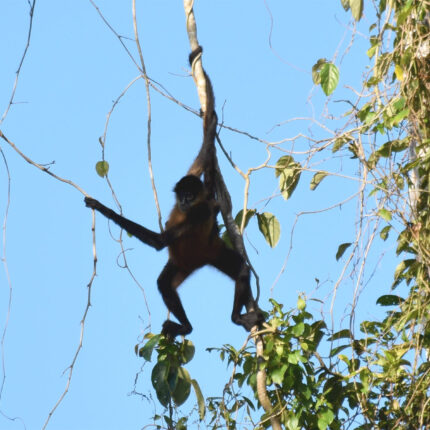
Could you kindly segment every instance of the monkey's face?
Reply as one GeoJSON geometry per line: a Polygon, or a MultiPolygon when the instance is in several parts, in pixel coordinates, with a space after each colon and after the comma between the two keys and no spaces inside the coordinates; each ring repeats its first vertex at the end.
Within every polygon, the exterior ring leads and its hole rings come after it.
{"type": "Polygon", "coordinates": [[[200,179],[193,175],[189,175],[182,178],[175,186],[174,191],[176,194],[177,205],[179,209],[183,212],[187,212],[193,205],[202,200],[202,197],[204,193],[204,186],[200,179]]]}

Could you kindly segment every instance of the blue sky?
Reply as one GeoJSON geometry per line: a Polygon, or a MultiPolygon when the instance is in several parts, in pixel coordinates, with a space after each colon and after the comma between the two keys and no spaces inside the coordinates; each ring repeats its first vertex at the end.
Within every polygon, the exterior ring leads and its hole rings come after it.
{"type": "MultiPolygon", "coordinates": [[[[14,295],[4,347],[6,377],[0,408],[5,415],[23,419],[12,421],[0,415],[0,430],[40,429],[63,391],[68,377],[62,374],[72,360],[79,342],[81,318],[87,302],[87,285],[93,271],[91,216],[79,192],[29,165],[2,141],[1,145],[11,174],[11,197],[6,234],[6,257],[14,295]]],[[[324,92],[312,84],[311,67],[320,58],[335,59],[341,71],[340,83],[331,100],[344,100],[354,96],[345,86],[360,88],[360,78],[367,65],[367,40],[358,32],[347,55],[343,56],[351,40],[352,20],[336,1],[195,1],[199,40],[204,48],[204,65],[213,82],[219,116],[226,124],[272,142],[302,133],[321,139],[329,135],[308,120],[297,120],[275,127],[286,120],[311,117],[327,123],[324,92]]],[[[53,163],[49,168],[59,176],[72,180],[106,205],[115,207],[107,182],[96,175],[94,165],[102,158],[98,138],[103,134],[106,117],[115,99],[139,73],[125,51],[89,1],[37,1],[31,44],[21,72],[14,103],[0,128],[5,135],[38,164],[53,163]]],[[[159,253],[124,235],[128,264],[146,294],[149,313],[141,289],[117,262],[121,260],[117,229],[97,215],[97,276],[92,287],[92,304],[86,321],[84,340],[68,394],[52,418],[48,428],[66,430],[89,429],[138,429],[149,423],[154,411],[163,412],[159,405],[133,394],[136,373],[140,372],[135,390],[147,396],[151,393],[149,378],[151,368],[134,355],[134,347],[149,328],[158,333],[167,313],[156,287],[156,279],[167,259],[165,250],[159,253]]],[[[282,224],[281,241],[275,249],[269,248],[252,221],[245,240],[250,258],[261,279],[261,308],[271,296],[288,307],[294,306],[300,291],[327,302],[322,311],[328,312],[332,288],[343,267],[335,260],[338,244],[352,241],[355,233],[356,205],[354,201],[330,211],[301,217],[295,229],[292,251],[284,272],[274,286],[289,253],[291,230],[297,213],[304,211],[318,211],[345,199],[359,189],[357,182],[329,176],[313,193],[308,189],[312,173],[305,174],[291,200],[285,201],[277,193],[277,182],[272,168],[253,174],[248,207],[274,213],[282,224]]],[[[126,216],[156,231],[157,219],[147,168],[146,135],[147,114],[144,82],[140,79],[129,89],[112,114],[106,140],[106,159],[110,164],[109,176],[126,216]]],[[[230,372],[214,353],[209,354],[205,348],[229,343],[239,348],[246,338],[246,331],[230,322],[234,286],[229,279],[207,267],[191,277],[179,290],[194,331],[189,337],[196,345],[196,356],[187,369],[198,380],[205,396],[219,396],[230,372]]],[[[188,75],[188,46],[182,2],[137,1],[139,32],[148,74],[184,104],[199,109],[194,83],[188,75]]],[[[201,144],[201,119],[152,91],[152,148],[153,166],[164,222],[173,203],[172,186],[188,169],[201,144]]],[[[24,0],[3,0],[0,4],[0,114],[7,108],[16,71],[25,45],[28,26],[28,3],[24,0]]],[[[380,314],[374,300],[389,287],[395,260],[387,256],[381,266],[380,254],[393,255],[393,244],[387,243],[370,255],[369,273],[377,269],[363,293],[357,309],[360,319],[380,314]]],[[[266,159],[265,144],[225,129],[220,133],[223,144],[242,171],[260,164],[266,159]]],[[[131,2],[98,1],[102,13],[134,54],[131,2]]],[[[220,164],[233,198],[235,214],[242,207],[244,183],[219,151],[220,164]]],[[[340,326],[353,298],[353,284],[345,281],[335,303],[335,324],[340,326]]],[[[318,159],[326,168],[349,176],[357,173],[353,160],[318,159]]],[[[289,151],[307,151],[310,142],[302,138],[293,145],[288,142],[273,150],[272,165],[289,151]]],[[[0,273],[0,313],[2,325],[6,319],[9,287],[5,270],[0,273]]],[[[0,169],[0,214],[6,211],[8,178],[2,161],[0,169]]],[[[330,103],[329,113],[336,115],[347,109],[344,103],[330,103]]],[[[365,34],[372,21],[365,16],[360,26],[365,34]]],[[[312,304],[312,311],[320,312],[321,304],[312,304]]]]}

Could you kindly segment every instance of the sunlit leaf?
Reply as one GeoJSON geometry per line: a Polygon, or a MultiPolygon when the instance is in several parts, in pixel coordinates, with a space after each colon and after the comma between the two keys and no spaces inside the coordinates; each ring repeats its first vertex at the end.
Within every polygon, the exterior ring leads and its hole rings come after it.
{"type": "Polygon", "coordinates": [[[259,230],[260,230],[267,242],[272,248],[276,246],[279,240],[280,236],[280,225],[278,221],[274,215],[270,213],[266,212],[261,214],[257,214],[259,230]]]}
{"type": "Polygon", "coordinates": [[[400,81],[403,81],[403,68],[398,64],[396,64],[394,71],[397,79],[400,81]]]}
{"type": "Polygon", "coordinates": [[[319,85],[321,81],[320,72],[323,65],[327,63],[327,60],[323,58],[322,58],[317,61],[312,68],[312,79],[315,85],[319,85]]]}
{"type": "Polygon", "coordinates": [[[332,152],[334,153],[338,151],[346,144],[351,140],[344,137],[342,138],[340,138],[336,139],[334,143],[332,148],[332,152]]]}
{"type": "Polygon", "coordinates": [[[355,21],[359,21],[361,19],[363,11],[363,0],[349,0],[349,2],[351,10],[352,15],[355,20],[355,21]]]}
{"type": "Polygon", "coordinates": [[[297,302],[297,309],[301,311],[305,309],[306,307],[306,302],[303,298],[299,298],[297,302]]]}
{"type": "Polygon", "coordinates": [[[327,409],[323,412],[318,413],[318,426],[319,430],[326,430],[332,422],[334,418],[334,412],[329,409],[327,409]]]}
{"type": "Polygon", "coordinates": [[[321,86],[324,92],[328,96],[334,91],[338,84],[339,78],[339,71],[336,65],[332,63],[325,63],[322,67],[320,72],[321,82],[321,86]]]}
{"type": "Polygon", "coordinates": [[[157,397],[161,404],[165,407],[167,407],[171,398],[170,393],[169,387],[167,381],[169,370],[169,365],[166,361],[162,361],[157,363],[154,367],[152,371],[151,378],[152,384],[156,392],[157,397]]]}
{"type": "Polygon", "coordinates": [[[191,379],[191,384],[193,385],[194,391],[196,395],[198,406],[199,418],[201,422],[204,419],[206,410],[205,401],[199,385],[197,381],[195,379],[191,379]]]}
{"type": "Polygon", "coordinates": [[[310,184],[310,188],[312,191],[316,189],[320,183],[328,174],[328,172],[322,171],[318,172],[313,176],[313,177],[310,184]]]}
{"type": "Polygon", "coordinates": [[[346,329],[341,329],[343,330],[338,331],[328,338],[329,341],[331,341],[343,338],[351,338],[351,334],[350,330],[346,329]]]}
{"type": "Polygon", "coordinates": [[[193,344],[190,340],[186,339],[185,339],[183,344],[181,348],[182,354],[182,364],[185,364],[192,360],[194,356],[195,352],[195,348],[193,344]]]}
{"type": "Polygon", "coordinates": [[[106,176],[109,170],[109,163],[106,161],[101,161],[97,162],[95,167],[96,169],[97,174],[102,178],[106,176]]]}
{"type": "Polygon", "coordinates": [[[282,156],[277,162],[275,172],[276,177],[279,177],[279,187],[281,192],[283,196],[286,200],[291,196],[297,185],[300,178],[301,172],[301,167],[300,163],[296,162],[293,157],[289,156],[282,156]]]}
{"type": "Polygon", "coordinates": [[[280,367],[276,368],[272,371],[270,375],[274,384],[282,385],[283,381],[284,375],[289,365],[285,364],[280,367]]]}
{"type": "Polygon", "coordinates": [[[151,356],[154,348],[158,343],[160,339],[162,336],[160,333],[159,335],[155,335],[149,339],[145,345],[139,350],[139,356],[144,358],[147,361],[151,361],[151,356]]]}
{"type": "MultiPolygon", "coordinates": [[[[248,209],[246,212],[245,222],[244,227],[246,228],[251,218],[256,214],[256,210],[254,209],[248,209]]],[[[241,209],[237,214],[235,218],[235,220],[236,224],[240,227],[242,223],[243,213],[243,209],[241,209]]]]}
{"type": "Polygon", "coordinates": [[[378,211],[378,215],[382,218],[388,222],[391,221],[392,217],[392,216],[391,212],[383,208],[378,211]]]}
{"type": "Polygon", "coordinates": [[[187,370],[182,367],[178,367],[178,377],[175,389],[172,394],[172,398],[177,406],[182,405],[188,398],[190,394],[191,388],[191,381],[190,376],[187,370]]]}
{"type": "Polygon", "coordinates": [[[387,226],[386,226],[381,230],[380,235],[381,239],[383,239],[385,241],[388,237],[389,231],[391,230],[391,226],[389,225],[387,226]]]}
{"type": "Polygon", "coordinates": [[[348,11],[350,7],[350,5],[349,0],[341,0],[342,7],[343,7],[345,11],[348,11]]]}

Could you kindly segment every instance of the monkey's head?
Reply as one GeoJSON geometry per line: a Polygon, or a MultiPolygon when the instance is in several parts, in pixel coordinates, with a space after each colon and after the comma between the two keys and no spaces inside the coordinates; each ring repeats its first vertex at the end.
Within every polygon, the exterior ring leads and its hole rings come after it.
{"type": "Polygon", "coordinates": [[[204,197],[204,185],[200,179],[196,176],[192,175],[187,175],[182,178],[174,187],[174,191],[176,194],[177,205],[181,211],[186,212],[195,204],[202,200],[204,197]]]}

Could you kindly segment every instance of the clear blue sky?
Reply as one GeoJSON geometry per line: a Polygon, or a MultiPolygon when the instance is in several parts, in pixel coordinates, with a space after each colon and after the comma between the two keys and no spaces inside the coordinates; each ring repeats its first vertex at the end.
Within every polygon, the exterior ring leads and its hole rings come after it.
{"type": "MultiPolygon", "coordinates": [[[[0,406],[2,412],[11,417],[21,417],[28,430],[39,429],[64,389],[68,377],[61,374],[71,362],[79,341],[81,319],[87,300],[86,286],[92,274],[92,212],[84,207],[82,194],[30,166],[2,141],[11,174],[11,201],[6,233],[6,253],[14,299],[5,343],[6,380],[0,406]]],[[[219,115],[226,124],[272,142],[302,133],[321,139],[328,135],[309,121],[296,121],[274,128],[276,124],[296,117],[312,117],[323,122],[325,97],[320,88],[313,88],[310,70],[319,57],[332,58],[340,46],[336,60],[342,76],[332,101],[354,97],[344,85],[358,86],[368,61],[365,52],[367,41],[358,34],[347,56],[342,57],[351,39],[350,14],[343,11],[339,1],[314,0],[301,2],[267,1],[274,19],[270,45],[271,18],[264,1],[195,1],[199,40],[204,48],[204,65],[213,82],[219,115]]],[[[30,48],[21,73],[14,104],[0,129],[37,163],[52,163],[51,171],[73,181],[107,205],[114,206],[107,183],[95,173],[94,164],[101,159],[100,138],[112,103],[139,72],[89,1],[37,1],[30,48]]],[[[151,415],[162,412],[160,405],[132,393],[136,374],[141,371],[135,390],[147,396],[152,392],[149,377],[151,368],[134,355],[134,347],[149,328],[158,333],[167,312],[156,287],[156,279],[167,259],[166,251],[158,253],[132,238],[123,237],[130,268],[147,295],[149,315],[142,292],[127,272],[116,264],[122,249],[111,237],[106,219],[97,215],[96,228],[98,263],[83,345],[75,369],[69,392],[47,427],[56,430],[139,429],[150,422],[151,415]]],[[[355,201],[332,211],[301,218],[296,228],[292,251],[285,271],[272,289],[289,251],[291,229],[297,212],[319,210],[341,201],[359,189],[357,182],[328,177],[315,192],[308,191],[312,174],[306,174],[292,198],[286,202],[278,195],[269,201],[263,200],[277,192],[277,182],[272,169],[253,176],[249,207],[274,213],[282,224],[281,242],[272,251],[251,223],[245,243],[252,261],[261,278],[261,307],[266,309],[269,296],[290,307],[295,305],[299,291],[327,302],[323,312],[329,311],[330,293],[343,265],[335,260],[338,244],[354,240],[356,205],[355,201]],[[315,277],[323,283],[317,290],[315,277]]],[[[205,348],[229,343],[239,348],[246,338],[246,331],[230,322],[233,293],[232,281],[206,267],[186,282],[179,291],[194,329],[189,337],[196,345],[196,356],[187,369],[198,380],[205,396],[220,396],[231,371],[205,348]]],[[[126,216],[157,230],[157,217],[148,175],[146,145],[146,103],[144,83],[140,80],[128,91],[112,115],[106,143],[106,158],[110,164],[110,178],[126,216]]],[[[184,103],[199,109],[194,83],[187,73],[189,48],[182,1],[137,1],[140,36],[148,74],[184,103]]],[[[201,120],[152,91],[152,137],[153,165],[164,222],[173,203],[172,186],[187,170],[201,143],[201,120]]],[[[27,0],[3,0],[0,4],[0,114],[7,108],[16,70],[26,42],[28,21],[27,0]]],[[[358,309],[360,320],[379,313],[375,298],[390,285],[393,259],[383,260],[387,271],[380,271],[380,248],[372,254],[369,272],[378,267],[363,293],[358,309]]],[[[262,164],[266,156],[264,144],[224,129],[220,139],[242,170],[262,164]]],[[[109,23],[124,37],[133,38],[131,2],[104,1],[97,2],[109,23]]],[[[220,164],[234,201],[235,213],[242,207],[244,184],[219,151],[220,164]]],[[[348,313],[354,286],[346,281],[336,301],[336,325],[348,313]]],[[[357,166],[348,159],[320,160],[325,169],[355,176],[357,166]]],[[[9,288],[5,271],[0,272],[0,314],[2,327],[6,318],[9,288]]],[[[0,160],[0,211],[2,220],[7,202],[7,176],[0,160]]],[[[281,145],[282,150],[307,151],[310,142],[304,139],[281,145]]],[[[0,417],[0,430],[24,429],[23,422],[0,417]]],[[[347,109],[343,103],[331,103],[328,110],[335,114],[347,109]]],[[[372,22],[365,17],[360,25],[365,33],[372,22]]],[[[137,54],[132,40],[123,39],[133,54],[137,54]]],[[[273,164],[285,152],[273,149],[273,164]]],[[[111,225],[112,235],[117,238],[120,230],[111,225]]],[[[385,243],[387,254],[394,253],[391,245],[385,243]]],[[[321,304],[313,304],[311,310],[318,313],[321,304]]]]}

